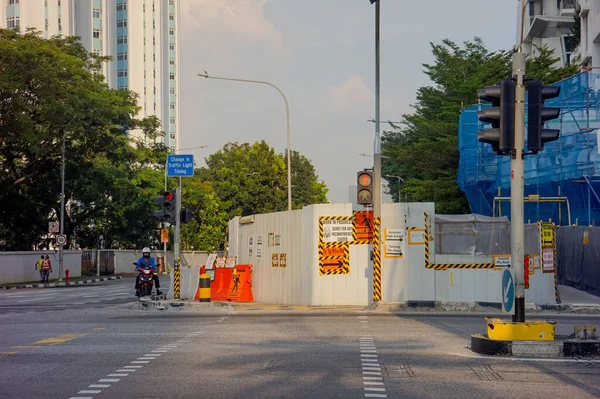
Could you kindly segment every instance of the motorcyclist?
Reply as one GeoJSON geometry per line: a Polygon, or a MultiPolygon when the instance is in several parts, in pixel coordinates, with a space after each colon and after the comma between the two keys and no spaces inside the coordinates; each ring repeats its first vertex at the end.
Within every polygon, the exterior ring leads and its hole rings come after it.
{"type": "MultiPolygon", "coordinates": [[[[136,271],[139,271],[141,269],[151,269],[155,272],[157,269],[154,258],[150,257],[151,250],[147,246],[142,251],[142,257],[138,261],[136,267],[136,271]]],[[[159,290],[160,286],[158,276],[155,274],[153,274],[153,280],[157,290],[157,295],[161,295],[163,293],[159,290]]],[[[135,285],[136,292],[136,296],[140,296],[139,285],[139,280],[140,278],[138,273],[135,285]]]]}

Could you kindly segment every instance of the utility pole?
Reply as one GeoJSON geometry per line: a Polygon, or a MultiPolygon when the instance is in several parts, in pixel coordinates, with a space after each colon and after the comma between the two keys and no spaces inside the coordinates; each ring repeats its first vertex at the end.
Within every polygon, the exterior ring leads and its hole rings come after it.
{"type": "MultiPolygon", "coordinates": [[[[66,130],[63,131],[62,144],[61,171],[61,198],[60,229],[60,235],[64,235],[64,224],[65,202],[65,164],[66,142],[66,130]]],[[[59,244],[59,281],[62,281],[62,277],[64,268],[64,246],[59,244]]]]}
{"type": "Polygon", "coordinates": [[[514,269],[515,293],[515,312],[513,316],[513,322],[525,322],[524,258],[524,134],[524,113],[525,91],[524,82],[526,62],[525,54],[520,51],[514,53],[512,71],[516,81],[515,104],[514,151],[511,161],[511,262],[514,269]]]}
{"type": "MultiPolygon", "coordinates": [[[[376,16],[375,21],[375,43],[376,61],[375,82],[376,89],[375,130],[374,149],[373,192],[373,215],[375,221],[380,220],[382,209],[382,195],[381,172],[381,148],[380,125],[380,4],[382,0],[376,0],[375,3],[376,10],[375,11],[376,16]]],[[[374,256],[373,273],[373,302],[381,302],[381,240],[375,240],[373,251],[374,256]]]]}

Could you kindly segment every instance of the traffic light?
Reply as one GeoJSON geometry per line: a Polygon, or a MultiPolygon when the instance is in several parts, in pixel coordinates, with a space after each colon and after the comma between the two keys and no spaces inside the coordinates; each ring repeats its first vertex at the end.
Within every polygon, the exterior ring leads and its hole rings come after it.
{"type": "Polygon", "coordinates": [[[155,218],[162,222],[164,219],[165,214],[164,211],[164,200],[165,200],[164,196],[159,196],[161,197],[154,197],[153,200],[156,203],[160,204],[161,208],[162,209],[153,211],[153,214],[155,218]]]}
{"type": "Polygon", "coordinates": [[[362,205],[371,205],[373,202],[373,173],[370,171],[362,171],[357,173],[357,204],[362,205]]]}
{"type": "Polygon", "coordinates": [[[176,190],[164,191],[164,202],[163,206],[164,214],[164,221],[175,225],[176,219],[176,190]]]}
{"type": "Polygon", "coordinates": [[[492,128],[476,133],[480,142],[491,144],[493,150],[499,155],[511,155],[514,149],[515,94],[516,84],[513,79],[506,79],[501,81],[495,86],[487,86],[483,89],[476,90],[480,100],[490,102],[493,107],[478,111],[478,117],[481,122],[491,123],[492,128]]]}
{"type": "Polygon", "coordinates": [[[544,101],[548,99],[558,97],[560,93],[560,86],[545,86],[541,81],[536,80],[529,82],[528,89],[528,135],[527,146],[528,150],[534,153],[543,150],[544,144],[559,139],[560,129],[544,129],[544,123],[546,121],[558,118],[560,114],[560,108],[554,107],[544,107],[544,101]]]}
{"type": "Polygon", "coordinates": [[[181,210],[180,215],[181,223],[184,224],[189,222],[192,221],[193,217],[193,214],[191,210],[186,208],[186,209],[181,210]]]}

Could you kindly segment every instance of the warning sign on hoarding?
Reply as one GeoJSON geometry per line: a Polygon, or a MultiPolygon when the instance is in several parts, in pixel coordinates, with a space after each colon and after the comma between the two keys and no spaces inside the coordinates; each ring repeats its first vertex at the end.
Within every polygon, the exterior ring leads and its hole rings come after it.
{"type": "Polygon", "coordinates": [[[359,211],[354,214],[355,241],[373,241],[374,227],[373,211],[359,211]]]}
{"type": "Polygon", "coordinates": [[[542,272],[545,273],[553,273],[554,271],[554,252],[552,248],[543,248],[542,251],[542,272]]]}
{"type": "Polygon", "coordinates": [[[323,218],[322,222],[323,228],[323,242],[327,243],[336,242],[348,242],[353,241],[353,223],[350,218],[339,220],[329,219],[323,218]]]}

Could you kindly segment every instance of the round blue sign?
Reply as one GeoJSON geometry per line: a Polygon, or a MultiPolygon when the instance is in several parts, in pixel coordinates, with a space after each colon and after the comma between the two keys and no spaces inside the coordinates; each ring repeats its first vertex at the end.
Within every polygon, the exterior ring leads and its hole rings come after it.
{"type": "Polygon", "coordinates": [[[512,273],[511,269],[508,268],[503,270],[502,279],[502,298],[503,310],[508,313],[512,313],[514,305],[515,297],[514,279],[512,273]]]}

